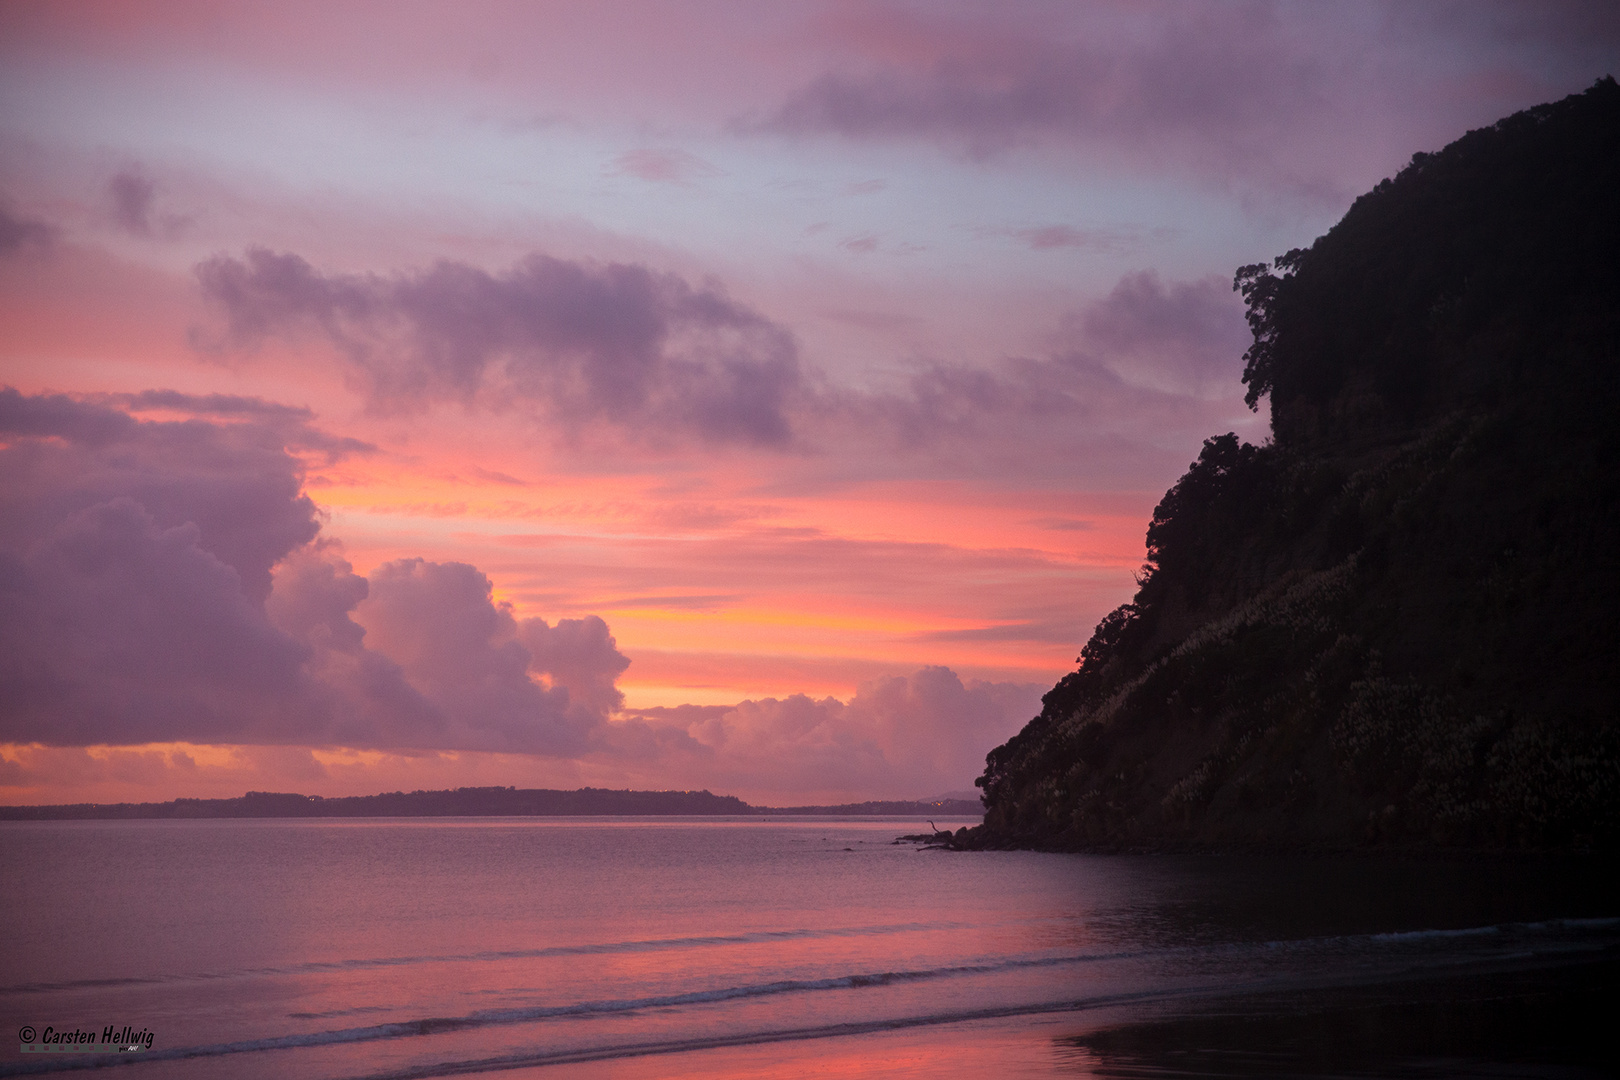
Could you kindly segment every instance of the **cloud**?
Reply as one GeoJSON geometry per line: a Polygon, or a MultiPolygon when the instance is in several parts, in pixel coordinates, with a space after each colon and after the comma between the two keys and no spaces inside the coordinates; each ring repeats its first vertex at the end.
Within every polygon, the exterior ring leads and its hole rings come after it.
{"type": "Polygon", "coordinates": [[[493,601],[491,581],[472,565],[408,559],[386,563],[371,574],[369,595],[355,610],[371,647],[396,661],[409,679],[448,718],[454,729],[445,745],[486,750],[511,750],[564,754],[583,750],[590,731],[623,700],[612,683],[628,664],[601,619],[562,620],[553,628],[540,619],[515,620],[509,605],[493,601]],[[530,674],[547,676],[544,686],[530,674]]]}
{"type": "MultiPolygon", "coordinates": [[[[983,753],[1015,730],[1039,704],[1038,686],[964,680],[942,666],[871,680],[850,699],[766,698],[723,708],[647,710],[624,717],[617,680],[630,664],[602,618],[520,619],[479,569],[464,563],[399,558],[358,576],[333,541],[320,539],[316,508],[301,491],[302,468],[278,433],[311,424],[307,411],[250,398],[196,397],[164,391],[91,400],[0,392],[0,744],[74,748],[161,744],[372,748],[387,753],[520,754],[574,762],[601,775],[641,776],[646,784],[878,795],[960,788],[978,772],[983,753]],[[154,413],[187,413],[181,418],[145,419],[128,411],[137,406],[154,413]]],[[[100,756],[95,767],[109,784],[199,770],[191,754],[141,751],[100,756]]],[[[262,766],[278,775],[334,783],[318,759],[301,749],[262,766]]],[[[5,783],[35,783],[9,764],[5,783]]]]}
{"type": "Polygon", "coordinates": [[[327,465],[352,457],[377,453],[375,444],[350,437],[334,435],[312,425],[314,413],[306,408],[265,401],[261,398],[221,394],[194,395],[172,390],[148,390],[135,393],[89,395],[90,399],[117,405],[137,414],[157,411],[187,414],[192,416],[251,421],[273,431],[286,447],[320,454],[327,465]]]}
{"type": "Polygon", "coordinates": [[[793,340],[785,330],[728,298],[714,284],[696,288],[679,277],[631,264],[585,264],[535,254],[502,275],[447,260],[418,273],[395,275],[323,275],[298,256],[252,248],[242,260],[220,255],[195,269],[205,295],[226,313],[230,344],[248,347],[267,336],[315,329],[341,348],[372,407],[385,410],[419,408],[438,400],[534,403],[554,421],[577,430],[585,421],[604,420],[637,432],[686,432],[714,441],[782,447],[790,440],[789,406],[801,384],[793,340]]]}
{"type": "MultiPolygon", "coordinates": [[[[1221,281],[1165,281],[1150,273],[1125,275],[1106,298],[1078,310],[1043,353],[970,364],[921,358],[877,386],[855,387],[800,369],[789,338],[764,317],[734,305],[713,287],[698,288],[639,267],[572,263],[536,257],[501,275],[450,262],[414,274],[322,274],[300,257],[255,249],[240,259],[219,257],[197,268],[205,289],[222,308],[226,340],[244,347],[269,335],[316,334],[337,345],[356,381],[379,408],[407,408],[449,398],[481,411],[530,410],[564,432],[593,436],[606,424],[658,450],[683,433],[773,450],[794,449],[793,468],[780,471],[769,490],[800,494],[861,481],[926,477],[1071,485],[1078,482],[1157,486],[1183,463],[1186,441],[1243,424],[1249,413],[1234,413],[1236,363],[1247,340],[1240,307],[1221,281]],[[692,356],[679,345],[683,324],[704,321],[735,329],[741,357],[692,356]]],[[[275,415],[227,396],[188,397],[171,391],[108,400],[157,415],[174,408],[202,417],[277,429],[283,446],[330,460],[373,450],[360,441],[339,441],[289,411],[275,415]]],[[[411,506],[389,504],[380,511],[457,516],[467,509],[460,499],[411,506]]],[[[653,593],[665,582],[642,582],[628,588],[653,593]]]]}
{"type": "Polygon", "coordinates": [[[107,183],[107,198],[113,223],[130,235],[143,238],[158,237],[173,239],[181,235],[192,223],[190,218],[174,214],[154,215],[154,208],[158,185],[137,167],[117,172],[107,183]]]}
{"type": "Polygon", "coordinates": [[[268,625],[259,606],[243,592],[241,575],[202,546],[200,529],[191,521],[165,529],[133,498],[123,495],[70,513],[22,551],[4,554],[0,630],[0,678],[5,704],[0,712],[0,741],[79,745],[103,742],[138,743],[181,738],[285,742],[318,734],[299,685],[304,649],[268,625]]]}
{"type": "Polygon", "coordinates": [[[1319,105],[1324,75],[1321,65],[1287,47],[1277,19],[1264,7],[1224,5],[1185,17],[1152,20],[1145,39],[1096,33],[1056,35],[1000,26],[971,25],[936,16],[880,9],[828,25],[835,39],[859,60],[849,70],[821,75],[795,93],[755,128],[789,134],[833,134],[849,138],[921,137],[948,141],[982,157],[1040,139],[1107,139],[1145,148],[1164,138],[1188,139],[1206,148],[1252,141],[1319,105]]]}
{"type": "Polygon", "coordinates": [[[1176,467],[1183,446],[1207,430],[1251,424],[1256,438],[1261,426],[1240,405],[1238,374],[1248,335],[1242,309],[1223,278],[1171,283],[1148,271],[1124,275],[1104,298],[1079,307],[1051,337],[1045,350],[988,364],[919,358],[889,385],[867,390],[822,386],[815,413],[795,420],[808,445],[865,448],[863,456],[843,454],[826,466],[843,478],[928,475],[1022,483],[1157,484],[1176,467]]]}
{"type": "Polygon", "coordinates": [[[640,738],[654,743],[674,768],[697,769],[736,788],[803,793],[811,799],[844,792],[856,798],[896,792],[916,796],[967,786],[983,771],[983,755],[1015,732],[1039,709],[1041,686],[971,680],[965,683],[951,669],[934,665],[904,676],[885,676],[863,684],[847,703],[832,697],[815,700],[804,695],[745,701],[733,706],[641,710],[630,723],[613,725],[616,739],[640,738]]]}
{"type": "Polygon", "coordinates": [[[311,677],[307,665],[319,655],[309,642],[276,627],[264,612],[277,565],[318,536],[317,508],[301,493],[302,465],[288,452],[277,430],[308,423],[246,398],[236,402],[238,413],[276,415],[280,425],[182,420],[142,421],[105,403],[56,395],[25,396],[8,387],[0,392],[0,619],[0,740],[60,745],[129,744],[175,739],[279,743],[330,738],[336,694],[311,677]]]}
{"type": "Polygon", "coordinates": [[[270,590],[272,566],[290,551],[314,538],[318,530],[314,504],[301,493],[302,469],[276,428],[254,423],[218,424],[195,420],[140,422],[121,410],[60,395],[25,396],[7,387],[0,390],[0,433],[12,437],[0,454],[0,499],[8,511],[0,517],[0,549],[20,555],[72,515],[120,498],[130,499],[161,533],[186,526],[196,529],[195,546],[238,576],[245,597],[260,603],[270,590]]]}
{"type": "Polygon", "coordinates": [[[152,231],[150,216],[156,189],[154,182],[134,170],[127,170],[115,174],[108,183],[108,191],[114,222],[131,235],[148,236],[152,231]]]}
{"type": "Polygon", "coordinates": [[[723,170],[684,150],[674,149],[640,148],[628,151],[615,158],[609,170],[609,175],[630,175],[649,182],[682,183],[723,175],[723,170]]]}
{"type": "Polygon", "coordinates": [[[629,666],[630,660],[620,653],[606,623],[596,615],[577,619],[560,619],[554,627],[537,618],[524,619],[518,625],[518,638],[530,653],[530,669],[547,677],[553,685],[566,688],[572,701],[595,717],[617,711],[623,704],[623,695],[615,685],[616,678],[629,666]]]}
{"type": "MultiPolygon", "coordinates": [[[[1234,377],[1247,337],[1241,307],[1222,281],[1164,282],[1151,271],[1124,276],[1107,297],[1075,314],[1046,355],[998,358],[987,364],[914,359],[902,384],[857,389],[801,369],[791,336],[771,320],[726,298],[716,285],[697,286],[635,265],[576,263],[535,255],[500,275],[448,261],[416,273],[324,275],[298,256],[253,248],[241,259],[219,256],[196,267],[204,292],[224,313],[224,343],[245,349],[273,334],[293,338],[313,332],[339,348],[358,387],[378,411],[418,409],[443,400],[490,411],[532,409],[558,429],[576,436],[607,425],[655,449],[684,434],[706,442],[803,451],[867,475],[969,467],[975,475],[1005,475],[1008,469],[1072,469],[1077,460],[1106,473],[1133,453],[1129,447],[1177,430],[1192,438],[1235,420],[1206,406],[1234,377]]],[[[873,321],[860,313],[834,313],[837,318],[873,321]]],[[[854,247],[877,246],[876,237],[861,237],[854,247]]]]}
{"type": "Polygon", "coordinates": [[[1135,227],[1081,228],[1062,224],[983,230],[1015,239],[1031,250],[1040,251],[1071,249],[1091,250],[1106,255],[1123,255],[1139,250],[1151,241],[1164,239],[1176,234],[1178,230],[1166,227],[1147,229],[1135,227]]]}
{"type": "Polygon", "coordinates": [[[1106,297],[1083,310],[1078,321],[1080,347],[1099,357],[1127,378],[1149,376],[1197,393],[1213,387],[1228,393],[1236,386],[1241,356],[1249,338],[1242,306],[1223,277],[1165,284],[1155,271],[1147,270],[1123,276],[1106,297]]]}
{"type": "Polygon", "coordinates": [[[328,544],[312,544],[291,553],[277,566],[274,589],[265,603],[265,615],[273,626],[306,648],[303,670],[309,682],[306,692],[329,721],[311,742],[356,747],[426,747],[451,743],[446,716],[416,687],[411,684],[398,663],[365,645],[366,630],[353,620],[352,612],[369,595],[370,585],[328,544]]]}
{"type": "Polygon", "coordinates": [[[141,420],[103,400],[21,393],[0,389],[0,742],[74,746],[176,742],[498,750],[559,754],[580,750],[621,700],[613,682],[628,664],[601,619],[515,620],[509,607],[493,602],[490,581],[470,565],[401,559],[361,578],[320,533],[316,507],[302,492],[303,471],[284,434],[313,431],[307,411],[249,398],[191,396],[165,391],[120,396],[131,406],[194,413],[183,419],[141,420]]]}
{"type": "Polygon", "coordinates": [[[0,200],[0,256],[9,255],[28,247],[41,248],[49,245],[55,237],[55,230],[45,222],[17,214],[4,200],[0,200]]]}
{"type": "Polygon", "coordinates": [[[1166,283],[1152,270],[1123,275],[1105,297],[1077,309],[1044,355],[1011,357],[993,366],[933,361],[915,363],[902,386],[865,393],[829,391],[822,409],[828,423],[890,440],[893,451],[907,453],[971,452],[973,469],[1004,476],[1021,460],[1046,468],[1097,456],[1097,440],[1122,438],[1149,442],[1155,434],[1185,429],[1189,436],[1217,421],[1211,411],[1221,400],[1236,400],[1241,356],[1249,338],[1242,307],[1223,278],[1166,283]]]}
{"type": "MultiPolygon", "coordinates": [[[[800,417],[796,425],[822,445],[879,447],[884,453],[868,454],[859,467],[874,471],[899,462],[915,478],[920,455],[959,475],[1016,476],[1024,483],[1052,473],[1073,482],[1079,467],[1095,469],[1115,484],[1145,466],[1121,460],[1121,455],[1143,458],[1147,448],[1173,432],[1191,440],[1208,427],[1232,423],[1230,403],[1240,400],[1238,375],[1249,336],[1242,306],[1223,277],[1167,282],[1154,270],[1123,274],[1105,296],[1078,307],[1051,336],[1043,353],[1002,358],[991,364],[922,359],[912,362],[902,379],[886,387],[861,391],[822,384],[814,416],[800,417]]],[[[1162,477],[1165,463],[1146,466],[1162,477]]],[[[832,317],[855,319],[855,313],[828,313],[832,317]]]]}

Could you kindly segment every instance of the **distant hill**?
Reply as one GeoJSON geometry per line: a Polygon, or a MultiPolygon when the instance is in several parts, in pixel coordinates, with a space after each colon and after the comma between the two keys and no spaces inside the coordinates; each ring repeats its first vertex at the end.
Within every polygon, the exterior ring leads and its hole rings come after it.
{"type": "Polygon", "coordinates": [[[1237,272],[1254,335],[1244,371],[1251,405],[1270,395],[1273,439],[1262,447],[1214,437],[1154,511],[1137,596],[1102,620],[1071,673],[1043,698],[1043,712],[986,760],[986,822],[961,844],[1055,848],[1611,847],[1620,843],[1620,87],[1609,77],[1582,94],[1520,113],[1425,155],[1357,200],[1341,221],[1309,247],[1237,272]]]}
{"type": "Polygon", "coordinates": [[[767,807],[754,808],[753,813],[775,816],[785,815],[910,816],[933,815],[943,817],[982,816],[984,808],[980,801],[947,797],[929,801],[873,801],[844,804],[771,808],[767,807]]]}
{"type": "Polygon", "coordinates": [[[976,802],[949,800],[930,802],[901,801],[784,808],[754,807],[733,796],[718,796],[706,791],[641,791],[586,788],[573,791],[487,787],[332,798],[284,793],[249,792],[238,799],[178,799],[171,802],[0,807],[0,820],[271,818],[334,817],[591,816],[767,816],[795,814],[829,816],[889,815],[918,817],[980,815],[983,807],[976,802]]]}

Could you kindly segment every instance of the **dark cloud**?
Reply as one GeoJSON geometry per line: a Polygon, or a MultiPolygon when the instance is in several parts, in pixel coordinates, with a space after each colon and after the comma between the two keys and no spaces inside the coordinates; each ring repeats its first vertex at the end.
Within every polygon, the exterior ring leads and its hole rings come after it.
{"type": "Polygon", "coordinates": [[[399,664],[366,645],[366,632],[351,615],[369,593],[369,583],[335,552],[321,545],[311,545],[290,554],[276,569],[275,586],[264,607],[269,621],[287,636],[303,644],[307,651],[303,670],[314,688],[310,692],[330,718],[318,741],[361,747],[442,747],[451,741],[450,724],[442,712],[409,681],[399,664]]]}
{"type": "Polygon", "coordinates": [[[127,170],[116,174],[109,180],[107,190],[115,223],[132,235],[149,236],[152,232],[151,212],[156,190],[155,183],[137,171],[127,170]]]}
{"type": "Polygon", "coordinates": [[[1620,45],[1620,8],[1607,0],[1543,0],[1534,4],[1519,3],[1514,0],[1440,0],[1423,4],[1391,4],[1388,10],[1388,33],[1401,36],[1429,35],[1490,45],[1510,54],[1528,51],[1533,56],[1544,51],[1546,59],[1560,66],[1595,64],[1599,70],[1614,63],[1616,50],[1620,45]]]}
{"type": "Polygon", "coordinates": [[[158,185],[137,166],[116,173],[109,179],[106,190],[108,206],[113,224],[130,235],[145,238],[175,239],[184,233],[193,222],[189,217],[172,213],[155,213],[158,185]]]}
{"type": "Polygon", "coordinates": [[[278,422],[306,423],[315,417],[311,409],[267,401],[254,397],[218,394],[195,395],[173,390],[158,389],[124,394],[107,395],[106,399],[136,411],[163,410],[181,411],[194,414],[237,418],[241,417],[278,422]]]}
{"type": "Polygon", "coordinates": [[[172,390],[146,390],[138,393],[99,395],[95,399],[116,404],[136,413],[159,411],[185,413],[193,416],[251,421],[275,432],[286,447],[319,453],[328,465],[347,458],[377,453],[376,445],[350,437],[334,435],[312,425],[314,413],[306,408],[265,401],[261,398],[220,394],[194,395],[172,390]]]}
{"type": "Polygon", "coordinates": [[[121,495],[69,513],[21,551],[11,548],[0,555],[0,687],[0,741],[73,745],[177,740],[282,742],[316,735],[320,722],[300,688],[304,649],[269,625],[260,608],[244,591],[240,575],[206,548],[195,523],[164,527],[133,498],[121,495]]]}
{"type": "MultiPolygon", "coordinates": [[[[1007,358],[992,366],[917,360],[902,386],[861,391],[802,374],[789,336],[765,318],[730,301],[714,287],[696,288],[678,278],[623,264],[590,265],[534,256],[502,275],[447,261],[416,274],[325,275],[297,256],[253,249],[241,259],[220,256],[196,268],[205,293],[224,310],[226,341],[245,348],[271,334],[295,336],[312,330],[339,347],[375,408],[399,410],[448,399],[488,409],[532,406],[566,432],[594,422],[616,423],[632,437],[656,442],[683,430],[713,441],[803,448],[865,445],[881,451],[844,465],[871,476],[919,454],[934,455],[937,468],[990,476],[1010,469],[1069,470],[1081,459],[1106,472],[1133,453],[1129,445],[1184,429],[1195,442],[1207,426],[1233,423],[1197,404],[1235,381],[1247,334],[1240,305],[1222,281],[1163,282],[1152,271],[1124,276],[1107,297],[1079,313],[1045,356],[1007,358]]],[[[368,450],[363,444],[325,447],[330,454],[368,450]]],[[[837,317],[872,323],[863,313],[838,313],[837,317]]]]}
{"type": "Polygon", "coordinates": [[[302,465],[288,453],[279,430],[255,424],[214,424],[199,420],[142,422],[116,409],[59,395],[24,396],[9,387],[0,391],[0,433],[15,436],[0,453],[0,497],[8,511],[0,517],[0,549],[19,553],[74,513],[123,497],[131,498],[162,532],[187,525],[197,530],[196,545],[236,574],[246,596],[257,603],[269,593],[272,567],[290,551],[314,538],[318,530],[314,504],[301,493],[302,465]]]}
{"type": "MultiPolygon", "coordinates": [[[[1191,439],[1212,423],[1227,422],[1211,410],[1238,397],[1241,357],[1248,338],[1242,306],[1223,279],[1165,283],[1153,270],[1124,275],[1106,296],[1076,312],[1045,355],[1007,358],[993,367],[938,361],[917,363],[900,387],[873,392],[826,391],[821,403],[822,431],[845,431],[841,438],[883,439],[893,451],[907,455],[928,454],[972,475],[1007,476],[1018,470],[1026,482],[1051,469],[1069,474],[1083,463],[1096,467],[1125,450],[1119,440],[1149,445],[1176,431],[1191,439]]],[[[1141,466],[1108,466],[1116,480],[1141,466]]]]}
{"type": "Polygon", "coordinates": [[[141,421],[106,404],[54,395],[27,396],[0,389],[0,590],[0,740],[74,745],[169,740],[284,742],[320,736],[330,715],[325,695],[305,675],[310,646],[274,628],[263,612],[276,563],[317,536],[316,508],[301,492],[302,468],[271,429],[248,423],[222,425],[199,420],[141,421]]]}
{"type": "Polygon", "coordinates": [[[628,264],[589,265],[535,255],[502,275],[448,260],[411,275],[322,275],[299,256],[252,249],[240,260],[221,255],[196,267],[205,294],[226,312],[230,344],[247,347],[265,336],[315,328],[343,349],[375,408],[413,408],[437,400],[537,403],[562,425],[603,418],[639,432],[682,430],[714,440],[779,446],[790,440],[789,405],[801,383],[793,341],[786,331],[728,298],[715,286],[694,287],[679,277],[628,264]]]}
{"type": "Polygon", "coordinates": [[[0,256],[8,255],[28,247],[45,247],[55,238],[55,230],[45,222],[23,216],[14,211],[4,200],[0,198],[0,256]]]}

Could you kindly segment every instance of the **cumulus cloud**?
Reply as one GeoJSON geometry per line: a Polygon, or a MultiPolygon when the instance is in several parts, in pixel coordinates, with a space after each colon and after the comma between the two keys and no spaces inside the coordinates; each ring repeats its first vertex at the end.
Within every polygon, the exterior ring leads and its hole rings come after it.
{"type": "Polygon", "coordinates": [[[302,467],[288,445],[324,446],[306,411],[248,398],[189,396],[166,391],[121,396],[126,406],[58,395],[25,396],[8,387],[0,395],[0,741],[68,746],[174,741],[505,750],[557,754],[578,750],[621,700],[613,682],[628,664],[601,619],[517,621],[507,606],[493,603],[490,581],[471,566],[407,560],[384,565],[369,580],[356,574],[331,542],[320,541],[317,509],[302,492],[302,467]],[[141,420],[127,410],[136,407],[191,414],[182,419],[141,420]]]}
{"type": "Polygon", "coordinates": [[[392,659],[454,725],[450,745],[489,750],[518,750],[563,754],[581,751],[592,728],[604,721],[606,711],[621,701],[612,683],[628,664],[602,620],[563,620],[554,628],[539,619],[516,620],[509,605],[495,602],[491,581],[471,565],[408,559],[385,564],[370,575],[370,592],[355,613],[367,632],[369,645],[392,659]],[[530,675],[548,676],[545,684],[530,675]]]}
{"type": "Polygon", "coordinates": [[[623,704],[623,694],[617,689],[616,679],[629,666],[630,660],[620,653],[605,621],[595,615],[577,619],[560,619],[553,627],[537,617],[518,622],[518,639],[530,652],[530,670],[546,677],[555,685],[566,687],[573,702],[594,715],[617,711],[623,704]]]}
{"type": "Polygon", "coordinates": [[[355,573],[331,544],[311,544],[289,554],[277,567],[274,588],[266,602],[265,613],[271,625],[304,647],[305,692],[328,721],[313,742],[363,747],[430,747],[450,744],[449,722],[437,706],[410,682],[397,662],[365,645],[366,630],[353,620],[353,611],[369,592],[369,581],[355,573]]]}
{"type": "MultiPolygon", "coordinates": [[[[400,558],[361,576],[320,533],[316,508],[301,491],[302,467],[281,433],[313,425],[308,412],[255,399],[156,393],[90,399],[0,391],[0,743],[67,748],[170,744],[296,747],[263,768],[328,783],[309,747],[373,748],[392,753],[531,755],[648,783],[863,797],[962,788],[980,769],[982,753],[1011,734],[1039,704],[1039,686],[966,681],[942,666],[868,682],[848,701],[791,696],[723,707],[647,710],[626,716],[616,681],[630,664],[603,620],[519,618],[480,569],[463,563],[400,558]],[[165,417],[143,420],[136,407],[165,417]]],[[[150,750],[95,758],[108,783],[122,783],[115,774],[176,776],[198,770],[187,752],[150,750]]],[[[31,785],[15,759],[0,782],[31,785]]]]}
{"type": "Polygon", "coordinates": [[[8,511],[0,517],[0,549],[19,555],[73,514],[122,497],[132,500],[159,530],[194,527],[196,547],[236,574],[247,599],[260,603],[270,590],[272,566],[290,551],[314,538],[318,530],[314,504],[301,492],[302,468],[277,428],[254,423],[218,424],[195,419],[143,423],[121,410],[60,395],[25,396],[8,387],[0,390],[0,433],[11,437],[0,455],[0,499],[8,511]]]}
{"type": "MultiPolygon", "coordinates": [[[[287,450],[278,430],[308,422],[282,414],[278,424],[211,422],[197,417],[146,422],[108,404],[56,395],[25,396],[8,387],[0,392],[0,650],[0,740],[67,745],[175,740],[279,743],[329,739],[341,696],[310,675],[317,652],[306,639],[277,628],[264,611],[275,568],[291,553],[306,547],[320,531],[315,506],[302,493],[302,466],[287,450]]],[[[276,408],[242,398],[233,411],[277,415],[276,408]]],[[[184,396],[164,401],[172,411],[187,403],[184,396]]]]}
{"type": "Polygon", "coordinates": [[[107,741],[135,743],[181,738],[233,741],[289,741],[317,734],[300,687],[303,649],[267,624],[261,609],[244,592],[240,575],[201,544],[201,530],[191,521],[165,529],[131,497],[121,495],[68,514],[21,552],[7,551],[3,558],[4,615],[0,617],[0,679],[6,701],[0,712],[0,740],[74,745],[107,741]]]}
{"type": "Polygon", "coordinates": [[[393,276],[322,274],[299,256],[252,248],[242,259],[220,256],[198,265],[196,273],[206,296],[225,311],[230,344],[247,347],[267,336],[316,329],[346,354],[360,386],[376,409],[416,408],[437,400],[537,403],[554,421],[571,426],[602,419],[635,430],[685,431],[716,442],[781,445],[790,441],[789,405],[801,382],[793,340],[785,330],[729,298],[715,285],[696,287],[679,277],[631,264],[593,265],[534,255],[502,274],[444,260],[424,271],[393,276]]]}
{"type": "Polygon", "coordinates": [[[1040,706],[1041,686],[962,679],[949,668],[934,666],[903,676],[888,676],[865,683],[847,703],[832,697],[815,700],[804,695],[744,701],[735,706],[642,710],[630,724],[616,725],[622,738],[657,739],[658,752],[678,767],[684,758],[737,788],[803,792],[811,798],[842,792],[858,798],[898,792],[919,797],[967,787],[983,771],[984,753],[1017,731],[1040,706]]]}

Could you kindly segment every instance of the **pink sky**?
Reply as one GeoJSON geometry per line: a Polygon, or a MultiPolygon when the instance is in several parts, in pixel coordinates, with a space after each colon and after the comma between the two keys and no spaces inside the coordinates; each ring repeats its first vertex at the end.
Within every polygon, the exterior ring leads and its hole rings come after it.
{"type": "Polygon", "coordinates": [[[1620,14],[1604,3],[1128,4],[146,4],[121,2],[0,7],[0,498],[0,803],[151,800],[281,789],[328,795],[472,784],[710,789],[769,804],[926,796],[970,788],[986,753],[1031,717],[1104,613],[1130,597],[1151,509],[1211,434],[1266,435],[1238,380],[1247,336],[1232,270],[1311,242],[1366,188],[1473,127],[1581,89],[1620,66],[1620,14]]]}

